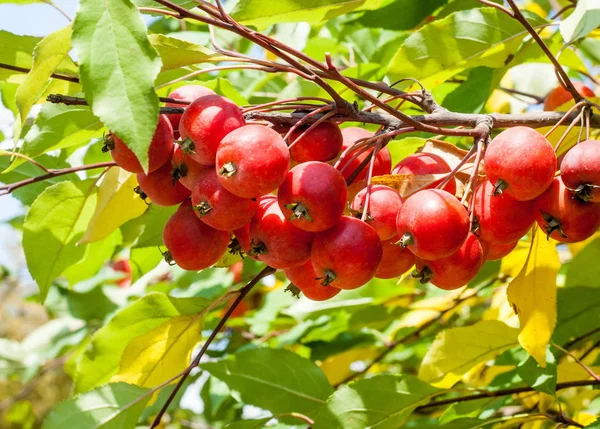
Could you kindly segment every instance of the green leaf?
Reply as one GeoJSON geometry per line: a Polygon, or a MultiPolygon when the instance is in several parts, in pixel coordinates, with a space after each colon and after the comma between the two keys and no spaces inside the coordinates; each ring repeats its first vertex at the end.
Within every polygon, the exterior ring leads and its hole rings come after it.
{"type": "Polygon", "coordinates": [[[130,261],[132,268],[132,282],[134,282],[142,276],[154,268],[164,259],[160,250],[156,247],[146,247],[142,248],[133,248],[131,252],[130,261]]]}
{"type": "Polygon", "coordinates": [[[161,293],[151,292],[120,311],[104,326],[95,333],[90,344],[77,366],[77,376],[75,380],[75,391],[80,392],[88,391],[110,380],[119,370],[122,355],[131,341],[148,333],[172,319],[181,316],[193,315],[199,313],[213,302],[200,298],[174,298],[161,293]]]}
{"type": "Polygon", "coordinates": [[[53,409],[45,420],[42,429],[60,429],[67,428],[90,429],[113,429],[134,428],[141,413],[152,396],[147,394],[150,390],[124,383],[113,383],[83,394],[78,395],[60,404],[53,409]],[[138,400],[146,394],[145,398],[138,400]],[[140,401],[133,404],[136,400],[140,401]]]}
{"type": "Polygon", "coordinates": [[[537,361],[533,357],[529,356],[517,366],[517,373],[525,383],[538,391],[554,396],[556,391],[557,373],[557,367],[554,355],[548,349],[546,352],[546,368],[541,367],[537,361]]]}
{"type": "MultiPolygon", "coordinates": [[[[425,86],[435,86],[463,70],[477,66],[496,68],[502,67],[518,49],[522,40],[528,33],[519,22],[495,8],[481,8],[460,11],[426,25],[408,37],[391,61],[388,71],[393,80],[409,77],[420,79],[425,86]]],[[[535,26],[542,24],[542,20],[538,17],[530,22],[535,26]]]]}
{"type": "Polygon", "coordinates": [[[141,216],[132,222],[137,222],[138,220],[143,227],[143,231],[137,240],[135,247],[139,248],[144,247],[154,247],[163,245],[162,233],[167,222],[177,209],[177,207],[162,207],[155,205],[151,205],[147,211],[141,216]]]}
{"type": "Polygon", "coordinates": [[[61,287],[51,288],[44,306],[55,314],[65,314],[83,320],[101,322],[108,314],[117,309],[117,305],[109,299],[103,292],[101,287],[95,287],[89,291],[83,292],[78,292],[61,287]]]}
{"type": "Polygon", "coordinates": [[[252,420],[244,420],[228,424],[225,427],[225,429],[260,429],[264,428],[266,423],[273,418],[271,417],[267,417],[262,419],[252,420]]]}
{"type": "Polygon", "coordinates": [[[19,117],[15,119],[14,134],[14,138],[18,139],[21,135],[22,130],[21,125],[25,120],[31,108],[41,96],[48,85],[51,76],[67,56],[71,46],[70,42],[72,30],[70,25],[49,35],[43,39],[38,43],[33,51],[33,64],[29,72],[17,90],[16,95],[16,102],[19,112],[19,117]]]}
{"type": "Polygon", "coordinates": [[[190,42],[161,34],[154,34],[149,36],[149,39],[154,48],[158,51],[162,61],[162,71],[165,71],[203,62],[212,62],[227,59],[224,56],[204,47],[190,42]]]}
{"type": "Polygon", "coordinates": [[[340,388],[328,399],[325,408],[321,410],[315,420],[314,429],[362,429],[366,428],[393,429],[400,428],[417,406],[425,403],[440,391],[421,381],[411,376],[403,376],[383,375],[367,379],[360,380],[340,388]]]}
{"type": "Polygon", "coordinates": [[[353,11],[378,9],[385,1],[381,0],[307,0],[299,2],[294,0],[280,0],[276,2],[265,0],[240,0],[232,13],[232,17],[243,24],[255,26],[260,30],[274,24],[285,22],[307,22],[311,24],[318,24],[331,19],[336,16],[342,15],[353,11]]]}
{"type": "Polygon", "coordinates": [[[491,359],[501,354],[502,352],[518,345],[517,337],[518,329],[509,327],[502,322],[493,320],[486,320],[464,327],[447,329],[438,334],[422,361],[419,371],[419,378],[436,386],[449,388],[453,385],[466,373],[477,364],[491,359]]]}
{"type": "Polygon", "coordinates": [[[410,0],[397,0],[386,6],[376,10],[365,12],[362,17],[356,21],[366,27],[383,28],[393,30],[408,30],[415,27],[440,7],[448,3],[448,0],[422,0],[418,1],[410,0]]]}
{"type": "Polygon", "coordinates": [[[200,365],[200,367],[226,383],[230,388],[239,392],[244,402],[264,408],[276,414],[292,412],[298,412],[309,416],[313,415],[318,408],[324,405],[327,397],[331,394],[333,390],[323,372],[310,360],[303,358],[292,352],[281,349],[251,349],[236,353],[225,359],[200,365]]]}
{"type": "MultiPolygon", "coordinates": [[[[0,30],[0,63],[27,69],[31,68],[33,61],[33,52],[35,47],[42,38],[30,36],[22,36],[16,35],[4,30],[0,30]]],[[[9,76],[22,73],[4,69],[0,69],[0,80],[6,80],[9,76]]]]}
{"type": "MultiPolygon", "coordinates": [[[[66,181],[79,181],[77,174],[68,174],[54,177],[22,187],[13,192],[12,195],[26,205],[31,205],[36,198],[50,185],[66,181]]],[[[30,163],[26,163],[19,166],[12,171],[4,173],[0,173],[0,182],[7,183],[14,183],[23,180],[30,179],[45,174],[40,168],[30,163]]],[[[38,157],[37,161],[49,169],[60,169],[70,167],[65,161],[46,155],[38,157]]],[[[0,170],[5,170],[9,167],[10,161],[10,156],[0,156],[0,170]]]]}
{"type": "Polygon", "coordinates": [[[42,303],[45,299],[49,288],[54,279],[63,272],[66,268],[82,259],[85,254],[85,248],[76,245],[85,230],[92,215],[95,203],[95,179],[76,182],[62,182],[46,189],[34,202],[25,219],[23,235],[23,246],[29,270],[39,287],[42,303]]]}
{"type": "Polygon", "coordinates": [[[494,69],[486,67],[476,67],[470,71],[467,80],[461,84],[445,98],[442,104],[447,109],[455,112],[468,113],[481,113],[485,106],[486,102],[497,85],[499,80],[495,78],[494,69]]]}
{"type": "Polygon", "coordinates": [[[600,266],[596,263],[600,257],[600,237],[587,244],[581,251],[580,250],[567,266],[567,271],[566,275],[565,286],[591,286],[600,287],[600,266]]]}
{"type": "Polygon", "coordinates": [[[564,345],[568,340],[578,337],[600,327],[600,313],[598,309],[600,305],[600,288],[576,287],[569,288],[559,288],[557,292],[557,325],[552,338],[554,342],[560,345],[564,345]]]}
{"type": "Polygon", "coordinates": [[[80,74],[86,98],[96,116],[113,132],[119,136],[136,155],[145,169],[148,163],[148,149],[157,124],[159,111],[158,98],[154,90],[154,82],[160,70],[161,62],[157,53],[148,40],[145,25],[136,7],[128,0],[107,0],[100,2],[93,0],[82,0],[73,27],[73,46],[80,61],[80,74]]]}
{"type": "Polygon", "coordinates": [[[565,19],[560,24],[560,32],[566,44],[568,44],[576,40],[586,36],[600,25],[600,2],[597,0],[579,0],[576,4],[574,11],[565,19]]]}

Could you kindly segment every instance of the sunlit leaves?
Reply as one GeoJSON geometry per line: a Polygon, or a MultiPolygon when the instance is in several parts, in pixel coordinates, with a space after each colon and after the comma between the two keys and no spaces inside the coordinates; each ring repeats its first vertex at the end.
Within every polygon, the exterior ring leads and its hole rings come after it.
{"type": "Polygon", "coordinates": [[[600,25],[600,2],[597,0],[579,0],[576,4],[574,11],[560,24],[560,31],[563,38],[566,43],[570,43],[578,39],[586,36],[600,25]]]}
{"type": "Polygon", "coordinates": [[[518,275],[510,284],[507,291],[508,298],[520,321],[520,327],[519,342],[542,367],[546,367],[546,349],[556,325],[556,278],[560,264],[554,242],[546,239],[542,231],[538,230],[532,242],[530,251],[524,266],[518,275]]]}
{"type": "Polygon", "coordinates": [[[42,301],[44,300],[52,281],[70,265],[77,262],[84,256],[85,247],[75,245],[81,237],[91,217],[95,201],[94,185],[96,180],[89,180],[78,182],[63,182],[48,188],[36,199],[28,213],[24,223],[23,244],[29,270],[39,287],[42,301]]]}
{"type": "Polygon", "coordinates": [[[154,90],[154,81],[160,70],[161,62],[157,53],[148,40],[144,23],[135,6],[128,0],[108,0],[101,2],[90,0],[82,0],[73,27],[73,46],[79,58],[81,79],[86,98],[94,113],[110,130],[118,135],[136,155],[144,167],[148,164],[148,150],[158,119],[158,98],[154,90]]]}
{"type": "Polygon", "coordinates": [[[424,358],[419,371],[419,378],[440,387],[448,388],[455,384],[460,378],[477,364],[496,357],[504,351],[517,345],[517,329],[509,327],[501,322],[489,320],[479,322],[471,326],[447,329],[438,334],[431,347],[424,358]]]}
{"type": "Polygon", "coordinates": [[[184,66],[206,62],[216,61],[221,58],[226,58],[217,53],[206,48],[189,42],[160,34],[153,34],[148,37],[153,46],[158,52],[162,61],[162,70],[165,71],[179,68],[184,66]]]}
{"type": "Polygon", "coordinates": [[[84,429],[118,429],[135,427],[138,418],[150,398],[149,390],[125,383],[115,383],[103,386],[95,390],[76,396],[57,406],[48,416],[44,422],[43,429],[77,428],[84,429]]]}

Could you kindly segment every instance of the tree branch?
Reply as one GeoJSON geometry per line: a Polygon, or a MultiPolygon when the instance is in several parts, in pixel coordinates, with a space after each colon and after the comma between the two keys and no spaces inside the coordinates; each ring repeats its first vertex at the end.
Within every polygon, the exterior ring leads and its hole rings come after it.
{"type": "Polygon", "coordinates": [[[191,363],[182,375],[178,382],[152,423],[150,429],[156,428],[160,423],[164,414],[187,378],[192,370],[197,366],[209,347],[223,327],[229,318],[244,298],[257,283],[263,278],[276,272],[276,269],[267,266],[259,273],[239,291],[239,294],[235,300],[223,316],[208,338],[199,352],[191,363]]]}

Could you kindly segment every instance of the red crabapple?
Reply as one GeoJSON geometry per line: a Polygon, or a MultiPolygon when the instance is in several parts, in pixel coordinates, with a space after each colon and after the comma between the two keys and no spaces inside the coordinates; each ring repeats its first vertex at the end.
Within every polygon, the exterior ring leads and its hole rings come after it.
{"type": "Polygon", "coordinates": [[[251,221],[258,207],[258,202],[254,199],[248,199],[239,197],[226,190],[221,184],[214,169],[209,169],[202,172],[198,178],[198,182],[192,192],[192,203],[194,210],[200,219],[207,224],[215,229],[229,231],[240,228],[251,221]]]}
{"type": "MultiPolygon", "coordinates": [[[[388,240],[397,235],[396,226],[396,219],[402,203],[402,199],[397,191],[387,186],[377,184],[370,187],[371,192],[368,212],[366,222],[376,230],[381,240],[388,240]]],[[[366,195],[369,188],[367,187],[360,191],[355,197],[351,207],[354,210],[362,214],[365,208],[366,195]]]]}
{"type": "Polygon", "coordinates": [[[413,275],[420,279],[421,283],[431,282],[434,285],[442,289],[449,290],[460,288],[475,278],[484,261],[482,247],[479,241],[474,234],[469,233],[467,238],[460,248],[450,256],[432,261],[422,260],[417,258],[416,263],[417,273],[413,275]]]}
{"type": "MultiPolygon", "coordinates": [[[[345,179],[348,179],[373,149],[368,149],[353,159],[357,152],[351,152],[342,158],[339,168],[345,179]]],[[[373,133],[358,127],[348,127],[341,130],[343,138],[343,144],[342,151],[354,145],[357,140],[373,137],[373,133]]],[[[391,170],[391,155],[386,146],[378,152],[374,163],[373,176],[377,176],[381,175],[390,174],[391,170]]],[[[366,178],[370,166],[366,165],[352,182],[360,181],[366,178]]]]}
{"type": "Polygon", "coordinates": [[[275,199],[260,205],[250,225],[250,248],[248,254],[274,268],[281,269],[286,269],[303,264],[311,258],[311,250],[314,234],[297,228],[285,218],[275,199]]]}
{"type": "Polygon", "coordinates": [[[561,163],[561,176],[565,186],[576,192],[579,198],[585,201],[600,202],[600,141],[596,140],[587,140],[576,145],[567,152],[561,163]]]}
{"type": "Polygon", "coordinates": [[[549,236],[560,242],[568,243],[582,241],[592,236],[600,226],[600,205],[596,203],[585,202],[579,199],[565,187],[561,177],[556,177],[548,189],[539,197],[535,201],[535,215],[538,224],[549,236]]]}
{"type": "MultiPolygon", "coordinates": [[[[203,96],[210,95],[216,95],[214,91],[208,88],[198,85],[185,85],[176,89],[168,95],[168,97],[176,100],[185,101],[190,103],[203,96]]],[[[165,116],[169,119],[174,131],[175,137],[179,139],[179,126],[182,114],[166,114],[165,116]]],[[[185,104],[173,103],[166,103],[166,107],[188,107],[185,104]]]]}
{"type": "Polygon", "coordinates": [[[522,201],[532,200],[543,193],[551,183],[557,167],[557,162],[553,147],[547,139],[537,131],[523,126],[518,126],[504,131],[494,138],[486,150],[484,158],[485,170],[489,180],[493,183],[496,189],[496,194],[505,193],[517,200],[522,201]]]}
{"type": "Polygon", "coordinates": [[[415,263],[415,256],[407,249],[403,248],[396,244],[394,240],[382,241],[382,250],[383,250],[381,263],[375,274],[375,278],[388,279],[398,277],[407,272],[415,263]]]}
{"type": "Polygon", "coordinates": [[[329,122],[324,122],[319,124],[308,132],[299,140],[297,140],[309,127],[308,125],[300,126],[291,133],[288,139],[289,143],[294,145],[290,148],[291,158],[295,161],[300,163],[310,161],[320,161],[324,162],[332,160],[338,156],[342,148],[343,138],[339,128],[336,124],[329,122]]]}
{"type": "MultiPolygon", "coordinates": [[[[178,204],[182,202],[189,197],[191,193],[189,189],[185,188],[180,182],[173,181],[171,171],[171,164],[168,162],[157,170],[147,175],[141,174],[137,174],[137,179],[141,193],[145,194],[155,204],[162,206],[170,206],[178,204]]],[[[145,200],[144,195],[142,196],[145,200]]]]}
{"type": "Polygon", "coordinates": [[[278,189],[278,202],[283,214],[294,226],[307,231],[316,232],[325,230],[335,225],[340,219],[346,206],[347,186],[341,173],[329,164],[317,161],[310,161],[298,165],[289,171],[286,178],[278,189]]]}
{"type": "MultiPolygon", "coordinates": [[[[544,104],[544,111],[552,111],[564,104],[573,99],[571,93],[561,86],[558,86],[551,91],[546,97],[544,104]]],[[[594,97],[595,95],[592,89],[580,82],[573,82],[573,84],[578,93],[584,97],[594,97]]]]}
{"type": "Polygon", "coordinates": [[[173,180],[177,180],[185,187],[190,190],[193,190],[201,173],[208,169],[214,170],[209,166],[202,165],[196,162],[188,155],[187,156],[177,144],[171,161],[172,167],[172,176],[173,180]]]}
{"type": "MultiPolygon", "coordinates": [[[[452,170],[446,161],[437,154],[421,152],[410,155],[399,162],[393,169],[391,173],[397,175],[424,175],[450,173],[452,170]]],[[[456,180],[452,178],[441,188],[452,194],[456,194],[456,180]]],[[[443,178],[425,187],[428,189],[433,189],[445,179],[443,178]]]]}
{"type": "Polygon", "coordinates": [[[338,294],[342,290],[329,285],[323,286],[317,276],[311,261],[310,259],[305,264],[287,269],[284,271],[287,278],[309,299],[315,301],[324,301],[329,299],[338,294]]]}
{"type": "Polygon", "coordinates": [[[182,139],[184,139],[183,148],[188,151],[191,157],[197,162],[204,165],[214,165],[217,149],[222,139],[229,133],[245,125],[245,121],[240,109],[229,99],[216,95],[206,95],[195,100],[186,108],[181,118],[179,129],[182,139]]]}
{"type": "Polygon", "coordinates": [[[458,250],[464,242],[469,232],[469,217],[466,210],[454,196],[446,191],[435,189],[426,189],[417,192],[409,197],[403,204],[398,214],[397,221],[397,231],[400,238],[401,245],[408,248],[418,259],[433,260],[449,256],[458,250]]]}
{"type": "MultiPolygon", "coordinates": [[[[159,115],[158,122],[152,140],[148,149],[148,172],[150,173],[158,169],[170,160],[173,149],[173,130],[168,120],[165,115],[159,115]]],[[[110,149],[110,153],[114,161],[122,168],[127,171],[134,173],[144,173],[142,166],[133,151],[127,147],[125,143],[117,136],[113,134],[107,141],[106,146],[110,149]]]]}
{"type": "Polygon", "coordinates": [[[477,227],[475,233],[483,240],[491,243],[502,244],[515,242],[529,231],[535,221],[534,204],[534,200],[526,201],[518,201],[506,194],[494,196],[494,186],[490,181],[486,181],[478,186],[475,195],[474,211],[477,219],[477,227]]]}
{"type": "Polygon", "coordinates": [[[323,285],[330,285],[340,289],[354,289],[360,287],[374,277],[382,258],[382,244],[375,230],[370,226],[358,219],[347,216],[343,216],[338,224],[328,230],[316,233],[311,254],[312,261],[316,273],[323,285]]]}
{"type": "Polygon", "coordinates": [[[194,212],[189,201],[185,201],[171,217],[165,226],[163,233],[163,241],[168,250],[165,255],[168,262],[173,261],[182,269],[196,271],[212,266],[225,254],[229,241],[229,233],[212,228],[199,220],[194,212]]]}
{"type": "Polygon", "coordinates": [[[490,243],[482,240],[480,240],[483,250],[484,256],[484,260],[492,261],[499,260],[508,255],[518,244],[519,240],[503,244],[490,243]]]}
{"type": "Polygon", "coordinates": [[[290,157],[288,148],[280,135],[269,127],[257,125],[246,125],[231,132],[223,139],[217,152],[216,167],[220,180],[224,187],[234,194],[246,198],[255,198],[266,194],[278,188],[287,176],[290,164],[290,157]]]}

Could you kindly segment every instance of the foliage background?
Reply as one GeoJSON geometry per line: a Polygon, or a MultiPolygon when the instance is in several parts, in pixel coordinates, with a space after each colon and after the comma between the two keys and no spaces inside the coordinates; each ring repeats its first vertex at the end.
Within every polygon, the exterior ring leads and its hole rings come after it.
{"type": "MultiPolygon", "coordinates": [[[[597,391],[589,387],[556,390],[557,384],[592,380],[599,367],[600,238],[569,246],[556,246],[538,235],[532,247],[531,238],[501,262],[489,263],[467,289],[448,293],[410,280],[374,280],[357,291],[345,291],[329,302],[315,303],[285,294],[286,279],[280,274],[266,278],[245,302],[249,310],[232,320],[168,412],[167,427],[255,428],[268,424],[277,428],[308,427],[299,414],[315,421],[314,428],[415,427],[555,427],[563,414],[581,426],[594,425],[600,406],[597,391]],[[491,397],[414,411],[432,400],[476,394],[481,389],[491,397]],[[511,309],[506,289],[520,308],[521,322],[511,309]],[[525,393],[503,394],[504,389],[529,388],[525,393]],[[344,383],[368,370],[363,382],[344,383]]],[[[20,248],[4,240],[1,254],[6,265],[0,289],[0,427],[50,427],[127,427],[149,424],[172,387],[127,408],[136,398],[186,368],[193,350],[218,322],[232,290],[239,289],[227,267],[188,273],[160,262],[160,231],[173,209],[142,206],[126,199],[133,180],[113,169],[98,185],[96,171],[58,177],[1,197],[0,208],[12,197],[29,213],[29,223],[21,214],[6,221],[3,230],[22,237],[33,282],[24,268],[20,248]],[[134,268],[134,286],[121,290],[113,284],[120,275],[108,267],[109,259],[129,258],[134,268]],[[117,202],[90,223],[102,191],[117,202]],[[87,411],[98,404],[123,410],[115,415],[87,411]],[[55,226],[66,218],[74,227],[62,238],[55,226]],[[65,208],[58,217],[45,217],[56,205],[65,208]],[[48,295],[42,307],[39,290],[48,295]]],[[[500,86],[542,97],[557,84],[552,67],[538,48],[523,40],[526,34],[516,23],[473,0],[373,0],[357,2],[313,2],[309,12],[306,2],[241,0],[235,17],[320,60],[329,51],[346,75],[372,80],[418,77],[444,107],[460,112],[519,112],[540,110],[533,99],[497,90],[500,86]],[[426,64],[414,60],[423,47],[430,57],[426,64]],[[475,41],[461,43],[462,30],[475,41]],[[475,24],[494,22],[502,28],[475,24]]],[[[2,150],[12,150],[12,131],[21,135],[20,150],[51,169],[111,160],[100,151],[103,126],[89,108],[45,104],[40,108],[15,94],[26,75],[0,70],[1,100],[17,123],[2,129],[2,150]]],[[[163,60],[160,73],[151,54],[137,60],[146,71],[156,67],[158,94],[165,97],[176,85],[171,81],[212,64],[207,26],[153,16],[145,18],[151,40],[163,60]]],[[[243,105],[305,95],[324,96],[322,89],[292,76],[242,70],[201,74],[194,80],[243,105]]],[[[590,83],[597,73],[600,44],[595,30],[559,55],[572,78],[590,83]]],[[[20,61],[31,67],[31,51],[40,40],[1,32],[0,62],[20,61]]],[[[40,173],[34,166],[2,156],[0,181],[10,183],[40,173]]],[[[531,21],[541,23],[568,1],[521,1],[531,21]]],[[[217,41],[226,48],[270,59],[268,54],[238,36],[218,30],[217,41]]],[[[55,69],[65,73],[83,73],[68,57],[71,34],[59,34],[65,41],[52,44],[61,54],[55,69]]],[[[389,145],[396,163],[426,141],[417,133],[389,145]]],[[[80,96],[82,87],[53,79],[37,95],[55,92],[80,96]]],[[[556,26],[543,29],[542,36],[556,54],[565,43],[556,26]]],[[[106,119],[123,128],[122,109],[135,101],[120,99],[106,119]]],[[[248,280],[262,268],[249,259],[244,261],[244,280],[248,280]]],[[[351,102],[357,98],[334,83],[334,87],[351,102]]],[[[450,142],[468,148],[469,139],[448,138],[450,142]]],[[[596,20],[598,11],[590,7],[589,16],[596,20]]]]}

